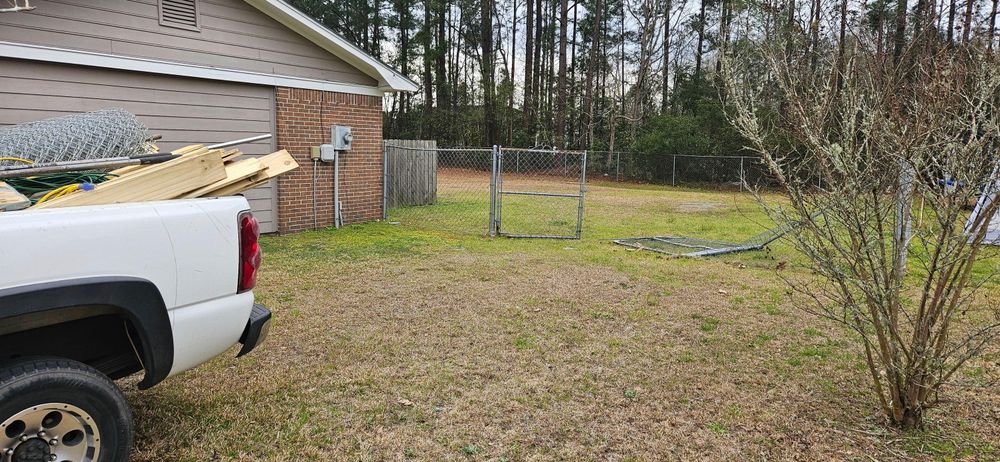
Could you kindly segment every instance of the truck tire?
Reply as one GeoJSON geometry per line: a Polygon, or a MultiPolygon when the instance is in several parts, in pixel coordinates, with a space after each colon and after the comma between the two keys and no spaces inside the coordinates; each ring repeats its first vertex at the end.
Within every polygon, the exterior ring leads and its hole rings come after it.
{"type": "Polygon", "coordinates": [[[127,461],[132,442],[133,428],[130,409],[122,393],[112,381],[96,370],[79,362],[53,358],[18,359],[0,366],[0,460],[14,462],[114,462],[127,461]]]}

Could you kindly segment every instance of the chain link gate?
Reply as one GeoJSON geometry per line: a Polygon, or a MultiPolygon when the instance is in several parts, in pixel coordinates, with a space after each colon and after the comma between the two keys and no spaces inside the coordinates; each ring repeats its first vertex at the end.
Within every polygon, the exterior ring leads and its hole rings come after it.
{"type": "Polygon", "coordinates": [[[494,148],[494,174],[491,180],[491,234],[515,238],[579,239],[582,234],[586,173],[587,152],[532,149],[494,148]]]}
{"type": "Polygon", "coordinates": [[[384,147],[383,218],[418,228],[449,231],[453,233],[516,237],[577,239],[581,237],[584,201],[586,153],[577,151],[498,148],[439,148],[434,141],[416,140],[386,140],[384,147]]]}

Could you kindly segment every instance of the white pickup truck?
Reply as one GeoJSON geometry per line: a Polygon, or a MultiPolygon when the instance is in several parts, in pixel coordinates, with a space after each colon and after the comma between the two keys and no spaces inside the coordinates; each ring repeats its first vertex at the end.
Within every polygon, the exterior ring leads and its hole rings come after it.
{"type": "Polygon", "coordinates": [[[143,371],[140,388],[145,389],[213,358],[239,342],[241,356],[253,349],[265,338],[271,315],[267,309],[254,303],[253,289],[261,259],[258,226],[244,197],[216,198],[121,204],[0,213],[0,462],[70,461],[77,462],[127,461],[132,441],[131,411],[113,380],[143,371]]]}

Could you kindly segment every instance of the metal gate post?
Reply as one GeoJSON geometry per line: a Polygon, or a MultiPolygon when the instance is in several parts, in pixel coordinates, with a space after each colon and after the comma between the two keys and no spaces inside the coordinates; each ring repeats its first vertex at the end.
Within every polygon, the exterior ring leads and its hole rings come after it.
{"type": "Polygon", "coordinates": [[[745,157],[741,156],[740,159],[740,191],[742,192],[744,189],[744,161],[745,157]]]}
{"type": "Polygon", "coordinates": [[[491,169],[490,192],[490,199],[489,224],[488,233],[490,237],[495,237],[497,233],[497,221],[496,212],[498,197],[497,190],[498,168],[499,159],[498,158],[498,146],[494,145],[492,148],[492,153],[491,160],[492,164],[491,169]]]}
{"type": "Polygon", "coordinates": [[[676,186],[676,155],[672,155],[672,180],[671,182],[672,186],[676,186]]]}
{"type": "Polygon", "coordinates": [[[503,185],[504,159],[504,153],[502,148],[499,146],[496,152],[497,161],[497,165],[496,169],[497,173],[496,178],[497,185],[496,202],[496,218],[495,216],[496,233],[498,236],[503,235],[503,193],[504,189],[503,185]]]}
{"type": "Polygon", "coordinates": [[[388,191],[388,165],[387,167],[388,159],[388,147],[384,140],[383,143],[383,210],[382,219],[385,220],[387,219],[388,191]]]}
{"type": "Polygon", "coordinates": [[[578,220],[576,230],[576,238],[580,239],[582,235],[582,226],[584,207],[584,199],[586,186],[585,185],[586,177],[587,155],[587,151],[584,151],[582,155],[582,162],[580,178],[579,200],[578,211],[578,220]]]}

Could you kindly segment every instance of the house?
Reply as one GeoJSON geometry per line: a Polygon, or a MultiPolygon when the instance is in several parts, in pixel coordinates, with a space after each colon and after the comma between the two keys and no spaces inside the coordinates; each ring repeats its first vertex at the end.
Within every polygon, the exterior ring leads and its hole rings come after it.
{"type": "Polygon", "coordinates": [[[281,0],[32,0],[30,12],[0,13],[0,124],[11,124],[108,107],[121,107],[138,115],[153,133],[162,135],[161,152],[194,143],[222,142],[264,133],[275,133],[273,139],[240,147],[248,154],[259,155],[286,148],[301,164],[301,168],[247,195],[264,232],[291,232],[333,224],[333,166],[310,161],[310,147],[329,142],[331,124],[353,127],[354,149],[342,155],[340,177],[341,214],[345,223],[373,220],[382,217],[382,97],[388,92],[416,91],[415,83],[281,0]]]}

